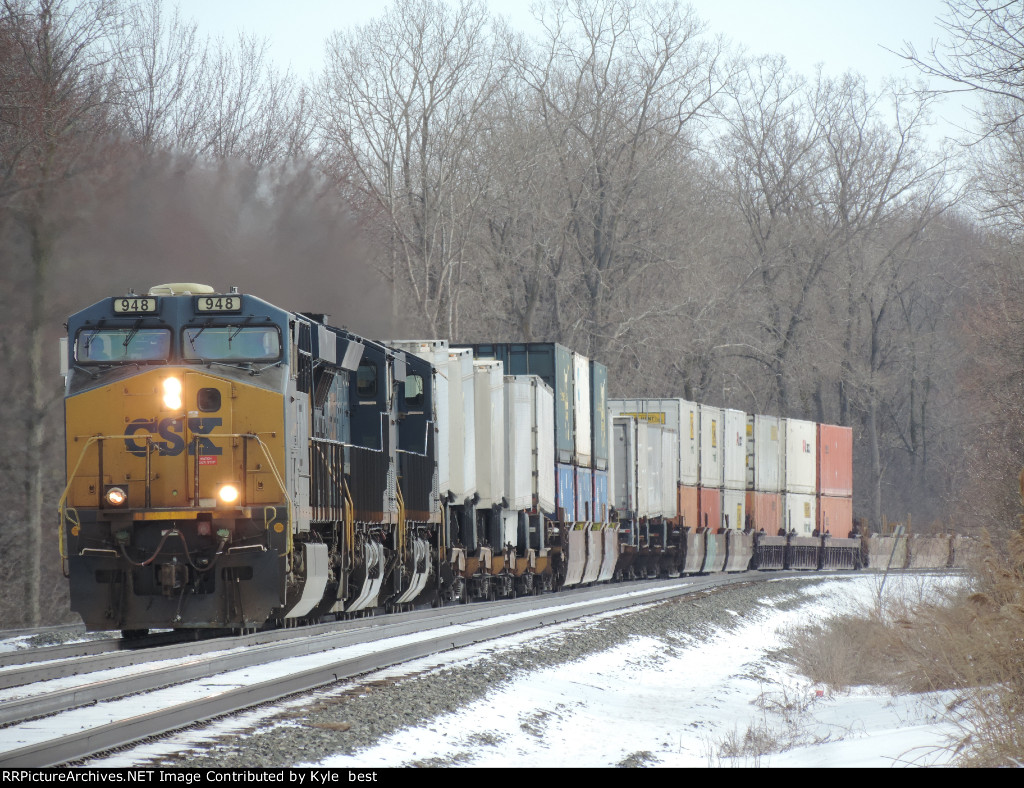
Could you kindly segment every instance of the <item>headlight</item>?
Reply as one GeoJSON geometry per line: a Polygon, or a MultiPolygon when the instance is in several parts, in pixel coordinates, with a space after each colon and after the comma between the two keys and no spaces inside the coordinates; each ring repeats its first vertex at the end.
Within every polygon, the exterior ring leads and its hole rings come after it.
{"type": "Polygon", "coordinates": [[[163,404],[170,410],[176,411],[182,409],[182,386],[181,381],[176,378],[173,377],[163,380],[163,404]]]}
{"type": "Polygon", "coordinates": [[[127,492],[121,487],[114,486],[109,488],[108,488],[104,495],[106,503],[113,507],[121,507],[127,502],[127,492]]]}
{"type": "Polygon", "coordinates": [[[218,495],[221,501],[226,504],[231,504],[237,501],[239,497],[239,489],[233,484],[225,484],[219,490],[218,495]]]}

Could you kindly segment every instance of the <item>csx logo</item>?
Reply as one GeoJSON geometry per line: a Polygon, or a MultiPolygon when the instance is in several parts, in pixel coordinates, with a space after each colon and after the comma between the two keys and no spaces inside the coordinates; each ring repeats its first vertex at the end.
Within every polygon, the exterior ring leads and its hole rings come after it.
{"type": "MultiPolygon", "coordinates": [[[[144,432],[159,436],[164,440],[151,442],[161,456],[178,456],[184,449],[186,444],[182,434],[183,418],[166,418],[161,420],[151,419],[137,419],[129,424],[124,434],[132,436],[139,432],[144,432]]],[[[217,446],[208,438],[203,436],[211,434],[213,429],[222,425],[222,418],[194,418],[187,418],[188,431],[197,439],[188,442],[188,455],[195,455],[197,441],[200,456],[222,455],[222,448],[217,446]]],[[[126,450],[133,455],[142,457],[146,456],[146,441],[126,437],[125,442],[126,450]]]]}

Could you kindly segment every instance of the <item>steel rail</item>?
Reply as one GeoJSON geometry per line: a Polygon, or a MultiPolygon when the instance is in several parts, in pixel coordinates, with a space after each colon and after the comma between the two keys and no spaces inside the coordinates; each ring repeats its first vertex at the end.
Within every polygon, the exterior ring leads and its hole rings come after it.
{"type": "MultiPolygon", "coordinates": [[[[129,718],[0,753],[0,768],[54,766],[82,760],[94,754],[250,708],[328,685],[375,670],[447,650],[613,610],[665,601],[732,583],[766,582],[784,575],[777,573],[762,577],[715,575],[654,584],[638,582],[637,587],[607,598],[608,586],[601,586],[596,595],[584,592],[571,596],[521,598],[521,605],[491,605],[453,606],[430,612],[439,614],[433,628],[444,630],[415,643],[386,647],[376,652],[342,659],[288,676],[226,691],[199,700],[135,715],[129,718]],[[489,617],[476,627],[473,618],[489,617]]],[[[381,639],[424,630],[424,621],[411,620],[381,629],[381,639]]],[[[345,634],[364,643],[365,630],[345,634]]],[[[792,573],[795,577],[811,579],[809,573],[792,573]]]]}

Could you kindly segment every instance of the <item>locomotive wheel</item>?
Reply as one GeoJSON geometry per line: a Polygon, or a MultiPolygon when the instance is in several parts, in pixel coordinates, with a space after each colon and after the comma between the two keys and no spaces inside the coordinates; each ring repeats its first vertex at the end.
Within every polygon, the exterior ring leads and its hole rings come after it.
{"type": "Polygon", "coordinates": [[[149,633],[149,629],[125,629],[121,631],[122,638],[125,640],[137,640],[146,637],[149,633]]]}

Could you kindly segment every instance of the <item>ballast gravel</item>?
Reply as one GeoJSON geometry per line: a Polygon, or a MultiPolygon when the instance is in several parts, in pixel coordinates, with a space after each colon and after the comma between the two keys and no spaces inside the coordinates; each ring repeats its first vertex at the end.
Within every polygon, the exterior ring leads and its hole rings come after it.
{"type": "Polygon", "coordinates": [[[455,667],[435,669],[390,680],[358,684],[342,694],[311,696],[310,703],[297,712],[294,706],[275,719],[264,719],[256,730],[245,730],[229,737],[223,736],[193,750],[153,761],[152,766],[199,768],[278,768],[319,761],[333,754],[356,754],[396,731],[421,724],[461,708],[493,693],[497,686],[522,674],[565,663],[619,646],[635,635],[658,638],[673,646],[710,638],[717,630],[733,628],[743,621],[742,611],[754,611],[765,599],[776,609],[794,609],[808,600],[803,590],[824,581],[794,579],[786,582],[741,584],[705,591],[541,635],[534,641],[460,663],[455,667]]]}

